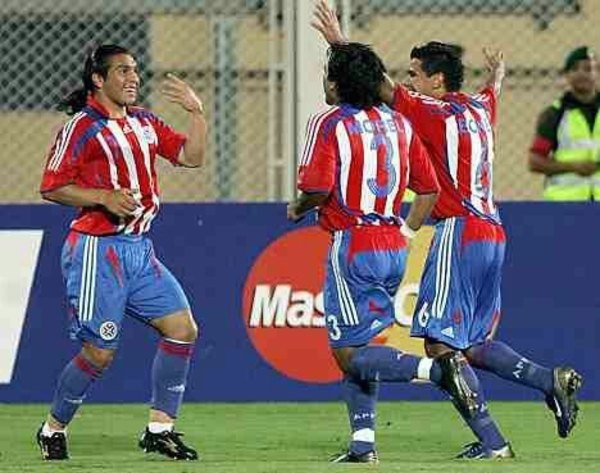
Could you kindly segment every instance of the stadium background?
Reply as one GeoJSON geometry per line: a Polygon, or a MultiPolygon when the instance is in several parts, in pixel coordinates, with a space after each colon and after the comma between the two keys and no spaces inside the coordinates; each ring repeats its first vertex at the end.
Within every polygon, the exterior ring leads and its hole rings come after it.
{"type": "MultiPolygon", "coordinates": [[[[2,0],[0,6],[0,163],[4,177],[0,184],[0,203],[39,203],[37,189],[43,157],[52,136],[65,117],[54,110],[56,101],[78,83],[85,54],[102,40],[123,43],[135,51],[142,66],[142,101],[178,127],[186,116],[160,99],[156,87],[166,71],[173,71],[189,79],[206,102],[211,133],[208,166],[203,172],[180,173],[165,166],[161,171],[163,198],[171,202],[275,202],[287,199],[292,191],[296,149],[299,139],[294,132],[304,127],[296,112],[303,86],[320,95],[320,75],[301,76],[308,66],[296,63],[297,56],[304,43],[317,35],[299,23],[299,10],[310,11],[310,1],[276,0],[2,0]]],[[[343,20],[353,39],[373,44],[397,79],[404,79],[411,46],[433,38],[460,43],[466,48],[467,90],[473,90],[481,83],[482,45],[491,45],[505,50],[509,73],[500,109],[499,137],[495,176],[496,194],[500,200],[539,200],[542,179],[527,172],[526,157],[537,113],[560,93],[562,85],[559,70],[569,49],[582,44],[600,46],[600,2],[593,0],[338,0],[343,20]]]]}

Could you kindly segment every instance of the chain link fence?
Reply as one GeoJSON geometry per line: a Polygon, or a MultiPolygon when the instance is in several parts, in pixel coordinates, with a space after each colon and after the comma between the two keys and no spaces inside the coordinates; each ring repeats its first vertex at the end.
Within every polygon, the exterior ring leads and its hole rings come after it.
{"type": "MultiPolygon", "coordinates": [[[[159,171],[163,197],[165,201],[283,201],[290,192],[282,175],[295,161],[282,148],[282,123],[287,119],[280,102],[294,100],[284,93],[286,76],[293,72],[284,59],[284,46],[294,32],[287,16],[289,2],[311,0],[1,0],[0,11],[0,162],[3,170],[0,185],[0,203],[38,202],[37,190],[45,153],[54,133],[66,117],[55,110],[56,101],[77,85],[86,53],[102,42],[115,42],[130,48],[137,56],[143,80],[141,100],[178,129],[185,128],[186,114],[162,99],[157,91],[161,77],[170,70],[190,81],[205,102],[210,128],[208,164],[204,170],[177,170],[161,164],[159,171]]],[[[404,80],[411,46],[434,39],[458,43],[465,47],[467,70],[466,90],[474,90],[482,83],[482,45],[502,48],[507,56],[508,76],[500,107],[495,186],[499,200],[539,199],[541,195],[541,179],[527,171],[527,150],[532,137],[538,112],[561,94],[563,87],[559,71],[568,50],[583,44],[600,49],[600,2],[591,0],[337,0],[338,5],[348,20],[352,39],[373,44],[397,79],[404,80]]]]}

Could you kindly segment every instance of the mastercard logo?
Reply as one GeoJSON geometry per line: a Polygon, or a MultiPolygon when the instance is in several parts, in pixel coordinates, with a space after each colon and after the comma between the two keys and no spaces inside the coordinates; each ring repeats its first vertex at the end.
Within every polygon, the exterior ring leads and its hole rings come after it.
{"type": "MultiPolygon", "coordinates": [[[[330,235],[317,227],[304,227],[287,233],[272,242],[256,259],[247,277],[243,292],[242,314],[248,335],[253,345],[262,358],[279,373],[295,380],[312,383],[324,383],[335,382],[341,379],[341,374],[330,352],[324,314],[324,306],[322,288],[325,277],[325,264],[330,243],[330,235]]],[[[387,343],[407,351],[422,354],[422,340],[409,338],[409,328],[420,276],[432,233],[431,229],[427,228],[419,232],[417,239],[413,241],[408,263],[405,280],[398,293],[395,303],[398,325],[391,333],[387,343]]]]}

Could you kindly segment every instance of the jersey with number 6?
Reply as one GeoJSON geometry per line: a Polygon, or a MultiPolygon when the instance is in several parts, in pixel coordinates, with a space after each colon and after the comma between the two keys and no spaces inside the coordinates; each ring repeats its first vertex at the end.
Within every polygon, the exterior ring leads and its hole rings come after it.
{"type": "Polygon", "coordinates": [[[395,88],[393,108],[409,119],[424,145],[434,165],[441,190],[440,195],[432,214],[434,218],[442,219],[461,216],[474,215],[495,223],[500,223],[498,211],[493,199],[494,128],[496,117],[496,96],[492,87],[486,87],[479,94],[473,95],[460,92],[452,92],[445,95],[439,100],[412,92],[400,85],[395,88]]]}
{"type": "Polygon", "coordinates": [[[306,193],[329,193],[329,198],[319,209],[319,224],[325,229],[331,231],[341,230],[359,225],[397,225],[401,222],[400,213],[402,198],[407,187],[418,194],[437,193],[439,189],[433,168],[424,147],[408,120],[385,105],[364,109],[360,109],[344,104],[329,108],[312,116],[308,122],[305,142],[298,176],[298,189],[306,193]]]}

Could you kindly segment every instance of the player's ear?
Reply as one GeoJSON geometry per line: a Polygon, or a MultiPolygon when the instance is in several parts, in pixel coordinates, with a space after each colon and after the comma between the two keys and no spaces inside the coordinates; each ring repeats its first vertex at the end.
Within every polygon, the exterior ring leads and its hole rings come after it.
{"type": "Polygon", "coordinates": [[[444,85],[444,77],[443,73],[439,72],[440,73],[437,73],[432,76],[433,80],[433,89],[437,90],[441,89],[444,85]]]}
{"type": "Polygon", "coordinates": [[[92,78],[92,83],[94,84],[95,88],[100,89],[102,88],[104,82],[104,78],[98,73],[92,73],[91,80],[92,78]]]}

